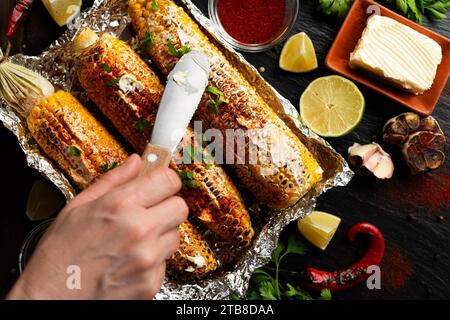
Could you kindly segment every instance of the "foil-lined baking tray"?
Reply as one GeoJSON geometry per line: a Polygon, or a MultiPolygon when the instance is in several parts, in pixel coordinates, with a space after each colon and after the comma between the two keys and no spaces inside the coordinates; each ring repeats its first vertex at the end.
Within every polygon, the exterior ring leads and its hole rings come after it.
{"type": "MultiPolygon", "coordinates": [[[[279,235],[284,227],[291,222],[310,214],[314,208],[318,196],[332,187],[345,186],[351,179],[353,174],[345,160],[324,140],[312,132],[298,120],[298,113],[295,107],[260,76],[259,72],[238,53],[218,38],[210,21],[190,0],[175,1],[184,8],[226,56],[235,67],[239,69],[246,79],[255,86],[258,92],[310,150],[319,162],[324,171],[323,179],[304,197],[295,205],[287,209],[279,210],[269,210],[259,207],[257,203],[248,203],[256,233],[251,245],[245,248],[233,248],[228,244],[215,238],[210,232],[205,232],[206,236],[222,264],[219,270],[200,280],[185,279],[181,280],[166,279],[161,290],[155,299],[226,299],[233,292],[245,297],[251,275],[255,269],[269,262],[273,251],[276,247],[279,235]]],[[[68,31],[38,57],[15,55],[10,60],[40,73],[48,79],[59,89],[70,91],[78,91],[78,87],[74,86],[76,62],[67,53],[70,42],[82,27],[89,27],[97,32],[108,32],[118,37],[129,37],[129,18],[127,12],[127,0],[96,0],[91,8],[85,12],[70,25],[68,31]]],[[[0,119],[6,127],[14,133],[26,155],[29,166],[37,170],[58,187],[68,200],[74,197],[76,190],[56,166],[35,146],[29,143],[31,137],[26,126],[26,121],[13,111],[5,102],[1,102],[0,119]]]]}

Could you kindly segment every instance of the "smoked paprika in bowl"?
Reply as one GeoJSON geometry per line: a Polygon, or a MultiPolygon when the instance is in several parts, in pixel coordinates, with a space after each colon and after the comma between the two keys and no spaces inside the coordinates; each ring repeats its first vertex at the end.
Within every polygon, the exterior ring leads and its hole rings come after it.
{"type": "Polygon", "coordinates": [[[209,0],[209,15],[217,32],[218,37],[236,49],[241,51],[252,52],[260,52],[268,49],[284,41],[295,22],[298,14],[299,6],[299,0],[209,0]]]}

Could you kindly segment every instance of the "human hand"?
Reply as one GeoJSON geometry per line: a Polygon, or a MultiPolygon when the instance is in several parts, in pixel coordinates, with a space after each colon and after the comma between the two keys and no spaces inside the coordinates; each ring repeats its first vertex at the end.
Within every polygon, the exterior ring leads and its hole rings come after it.
{"type": "Polygon", "coordinates": [[[105,174],[95,183],[72,200],[60,213],[43,237],[21,276],[7,298],[12,299],[138,299],[153,298],[160,289],[165,273],[165,262],[177,249],[180,241],[177,226],[187,219],[188,207],[182,198],[174,196],[182,186],[180,180],[175,172],[167,168],[158,169],[139,177],[141,161],[137,155],[133,155],[121,166],[105,174]],[[75,266],[80,272],[80,289],[70,289],[67,283],[70,276],[67,272],[69,266],[75,266]]]}

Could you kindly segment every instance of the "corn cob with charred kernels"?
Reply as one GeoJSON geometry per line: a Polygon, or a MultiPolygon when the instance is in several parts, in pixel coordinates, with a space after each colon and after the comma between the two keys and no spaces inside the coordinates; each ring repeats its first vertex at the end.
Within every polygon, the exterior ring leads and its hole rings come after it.
{"type": "MultiPolygon", "coordinates": [[[[201,120],[207,127],[221,130],[225,138],[227,129],[241,129],[245,131],[263,129],[260,135],[272,137],[273,143],[260,144],[260,140],[246,140],[245,164],[236,164],[232,166],[241,182],[262,202],[273,208],[285,208],[294,204],[310,190],[322,178],[322,169],[309,151],[299,139],[267,104],[243,76],[209,40],[183,9],[170,0],[157,0],[157,8],[152,8],[152,0],[129,0],[129,13],[139,38],[152,42],[145,47],[153,61],[166,76],[181,56],[190,49],[202,51],[209,56],[211,65],[210,90],[204,96],[195,117],[201,120]],[[249,162],[251,150],[256,148],[264,158],[249,162]]],[[[234,145],[240,141],[226,139],[225,145],[234,145]]],[[[242,155],[235,152],[235,158],[242,160],[242,155]]]]}
{"type": "MultiPolygon", "coordinates": [[[[91,44],[79,57],[78,76],[81,84],[91,98],[105,114],[122,134],[134,147],[138,152],[142,152],[147,144],[156,116],[157,111],[164,89],[158,78],[131,48],[123,42],[109,35],[103,35],[92,45],[92,41],[86,40],[86,33],[91,31],[83,31],[81,41],[91,44]],[[133,79],[129,87],[122,87],[120,84],[123,78],[133,79]],[[109,85],[114,79],[118,79],[115,85],[109,85]]],[[[254,233],[249,216],[238,191],[223,169],[213,163],[200,163],[182,164],[182,158],[187,149],[203,150],[202,145],[195,139],[193,130],[189,127],[185,137],[179,148],[180,152],[173,157],[171,167],[179,173],[183,180],[185,186],[181,194],[188,204],[192,214],[196,216],[210,229],[226,240],[232,241],[238,244],[245,245],[249,243],[254,233]]],[[[77,47],[82,47],[83,43],[78,43],[77,47]]]]}
{"type": "Polygon", "coordinates": [[[98,177],[108,170],[122,163],[128,156],[125,150],[89,112],[78,100],[69,93],[60,91],[42,100],[40,104],[34,107],[27,118],[28,126],[32,136],[48,156],[57,163],[79,188],[84,189],[98,177]]]}
{"type": "Polygon", "coordinates": [[[167,271],[173,275],[181,275],[185,272],[191,273],[196,276],[202,276],[214,270],[218,267],[218,263],[210,247],[196,228],[190,223],[187,221],[180,225],[179,229],[180,235],[180,245],[178,249],[174,254],[167,262],[167,271]]]}

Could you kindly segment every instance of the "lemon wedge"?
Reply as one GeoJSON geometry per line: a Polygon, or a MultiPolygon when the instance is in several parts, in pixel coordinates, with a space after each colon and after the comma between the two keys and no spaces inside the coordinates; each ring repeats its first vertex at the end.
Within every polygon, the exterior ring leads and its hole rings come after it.
{"type": "Polygon", "coordinates": [[[299,73],[307,72],[316,69],[318,65],[315,51],[314,46],[311,40],[306,33],[301,32],[288,39],[284,46],[280,57],[279,64],[281,69],[292,72],[299,73]]]}
{"type": "Polygon", "coordinates": [[[300,232],[309,242],[320,249],[325,250],[335,233],[341,221],[340,218],[325,212],[317,211],[313,211],[310,215],[302,219],[298,219],[297,225],[300,232]]]}
{"type": "Polygon", "coordinates": [[[63,26],[71,22],[74,18],[78,16],[82,4],[82,0],[42,0],[43,3],[47,10],[50,14],[54,20],[59,26],[63,26]]]}
{"type": "Polygon", "coordinates": [[[359,124],[363,116],[365,108],[365,100],[363,95],[355,84],[349,80],[339,76],[334,75],[318,78],[309,84],[303,93],[300,99],[300,111],[301,121],[313,131],[317,134],[324,137],[339,137],[349,133],[359,124]]]}

